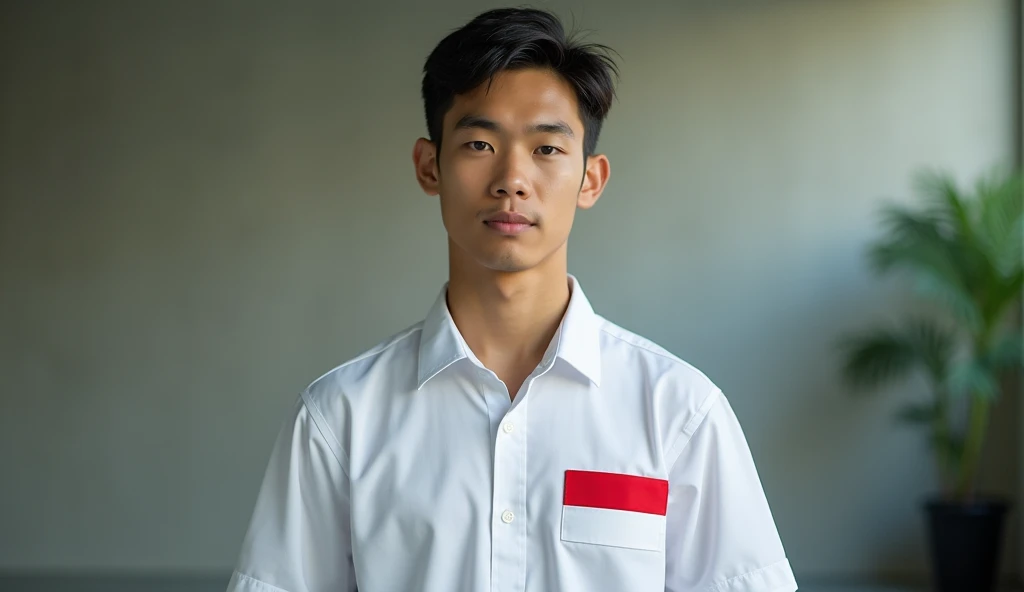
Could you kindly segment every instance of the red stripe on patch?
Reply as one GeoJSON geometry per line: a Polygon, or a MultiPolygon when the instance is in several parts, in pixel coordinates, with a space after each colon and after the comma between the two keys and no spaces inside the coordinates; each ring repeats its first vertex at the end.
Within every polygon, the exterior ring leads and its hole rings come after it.
{"type": "Polygon", "coordinates": [[[625,474],[574,470],[566,470],[563,505],[622,510],[666,516],[668,494],[668,484],[667,480],[625,474]]]}

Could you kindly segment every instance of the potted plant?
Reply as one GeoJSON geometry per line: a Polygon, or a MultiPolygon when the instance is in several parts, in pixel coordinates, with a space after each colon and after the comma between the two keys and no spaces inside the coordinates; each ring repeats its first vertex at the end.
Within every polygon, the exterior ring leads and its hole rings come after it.
{"type": "Polygon", "coordinates": [[[857,392],[869,392],[919,371],[929,383],[929,399],[905,406],[895,414],[900,421],[924,428],[938,469],[942,491],[924,501],[934,582],[939,592],[990,592],[996,578],[1003,526],[1011,501],[976,491],[978,470],[991,411],[1022,366],[1022,337],[1020,323],[1024,229],[1020,174],[992,173],[982,177],[970,193],[958,187],[950,175],[927,170],[916,177],[916,188],[923,200],[918,208],[889,204],[881,210],[885,236],[870,245],[868,253],[873,269],[880,274],[898,270],[909,274],[916,292],[927,304],[900,324],[875,328],[844,337],[838,344],[843,354],[843,380],[857,392]]]}

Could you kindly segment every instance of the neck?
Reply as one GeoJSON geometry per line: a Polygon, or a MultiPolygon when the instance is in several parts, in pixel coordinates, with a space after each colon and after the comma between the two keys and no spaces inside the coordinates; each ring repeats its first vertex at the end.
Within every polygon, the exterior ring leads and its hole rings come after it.
{"type": "Polygon", "coordinates": [[[470,348],[485,366],[497,373],[533,368],[538,364],[551,341],[565,313],[570,297],[570,290],[565,261],[561,258],[560,264],[542,264],[528,270],[517,272],[502,272],[476,266],[469,271],[463,266],[450,264],[447,304],[456,326],[470,348]]]}

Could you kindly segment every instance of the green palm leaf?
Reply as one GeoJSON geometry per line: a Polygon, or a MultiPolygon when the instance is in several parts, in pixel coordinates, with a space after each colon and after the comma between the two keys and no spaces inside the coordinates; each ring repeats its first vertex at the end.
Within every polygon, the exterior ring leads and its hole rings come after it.
{"type": "Polygon", "coordinates": [[[959,362],[950,366],[946,382],[950,394],[957,396],[976,396],[984,398],[994,398],[998,391],[997,381],[991,370],[984,365],[981,361],[975,358],[971,358],[959,362]]]}
{"type": "Polygon", "coordinates": [[[883,209],[882,216],[889,238],[873,245],[869,251],[869,258],[875,270],[880,273],[896,269],[902,269],[910,272],[919,293],[947,305],[954,314],[970,326],[980,325],[982,315],[969,288],[969,257],[956,247],[956,242],[945,235],[941,227],[942,223],[955,224],[956,213],[947,213],[945,217],[953,221],[944,222],[931,216],[915,213],[901,206],[888,206],[883,209]]]}
{"type": "Polygon", "coordinates": [[[924,365],[934,383],[939,385],[945,376],[956,345],[956,336],[953,330],[946,327],[942,324],[920,317],[911,317],[905,324],[904,334],[906,339],[914,349],[917,357],[924,365]]]}
{"type": "Polygon", "coordinates": [[[842,340],[838,345],[845,353],[845,362],[842,372],[847,383],[857,390],[866,391],[908,374],[919,360],[914,346],[901,333],[884,329],[876,329],[842,340]]]}
{"type": "Polygon", "coordinates": [[[1021,266],[1021,247],[1022,231],[1021,206],[1021,179],[1017,177],[1003,178],[991,175],[980,179],[976,189],[978,201],[980,206],[979,233],[979,244],[992,265],[993,270],[1002,278],[1009,278],[1021,266]]]}
{"type": "Polygon", "coordinates": [[[960,198],[960,192],[952,178],[942,172],[934,170],[925,170],[915,175],[914,186],[918,194],[924,197],[924,210],[930,219],[937,221],[940,226],[950,234],[954,234],[970,238],[972,231],[972,216],[970,204],[960,198]]]}

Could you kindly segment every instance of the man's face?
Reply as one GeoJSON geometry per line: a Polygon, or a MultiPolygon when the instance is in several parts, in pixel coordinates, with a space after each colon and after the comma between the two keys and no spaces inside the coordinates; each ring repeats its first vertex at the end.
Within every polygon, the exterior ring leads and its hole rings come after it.
{"type": "Polygon", "coordinates": [[[588,208],[597,200],[608,176],[607,158],[593,155],[584,167],[583,148],[584,130],[573,88],[553,72],[536,68],[503,72],[495,76],[489,90],[486,83],[463,95],[458,95],[444,118],[441,154],[437,154],[432,143],[420,138],[414,152],[418,179],[428,195],[440,195],[442,219],[457,261],[474,262],[493,271],[514,272],[532,268],[564,249],[577,207],[588,208]],[[526,224],[511,223],[493,219],[504,214],[524,216],[526,224]]]}

